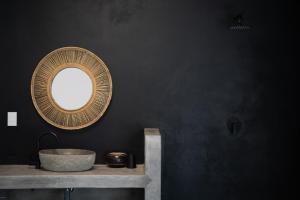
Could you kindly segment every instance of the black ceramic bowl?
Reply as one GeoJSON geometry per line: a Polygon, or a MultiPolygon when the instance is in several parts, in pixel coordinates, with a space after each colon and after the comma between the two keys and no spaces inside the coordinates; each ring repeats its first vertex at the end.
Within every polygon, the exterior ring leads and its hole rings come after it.
{"type": "Polygon", "coordinates": [[[113,167],[116,168],[121,167],[125,167],[127,163],[128,157],[129,156],[125,153],[121,152],[111,152],[106,155],[106,162],[109,167],[113,167]]]}

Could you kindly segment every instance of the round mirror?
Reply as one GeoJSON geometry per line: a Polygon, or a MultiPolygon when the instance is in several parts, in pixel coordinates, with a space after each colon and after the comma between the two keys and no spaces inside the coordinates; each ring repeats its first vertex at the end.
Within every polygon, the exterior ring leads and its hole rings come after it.
{"type": "Polygon", "coordinates": [[[77,47],[64,47],[55,50],[46,55],[37,65],[33,73],[31,83],[31,93],[33,104],[37,111],[44,120],[56,127],[68,130],[73,130],[87,127],[95,123],[101,118],[108,107],[112,96],[112,79],[109,70],[103,61],[93,53],[85,49],[77,47]]]}
{"type": "Polygon", "coordinates": [[[53,80],[51,88],[51,95],[57,105],[66,110],[76,110],[81,108],[88,103],[92,96],[93,90],[93,86],[92,81],[88,74],[82,70],[74,67],[69,67],[71,68],[66,68],[57,73],[53,80]]]}

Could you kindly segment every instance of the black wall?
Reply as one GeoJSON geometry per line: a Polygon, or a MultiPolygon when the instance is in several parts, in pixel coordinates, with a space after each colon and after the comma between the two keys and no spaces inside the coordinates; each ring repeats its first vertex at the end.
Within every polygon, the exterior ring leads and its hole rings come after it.
{"type": "MultiPolygon", "coordinates": [[[[143,127],[159,127],[163,135],[163,199],[173,200],[182,199],[273,199],[288,194],[289,180],[289,173],[292,169],[292,148],[291,137],[298,129],[296,125],[296,74],[293,62],[293,41],[294,35],[290,18],[292,11],[287,1],[235,0],[98,0],[84,0],[12,1],[1,1],[1,48],[0,160],[1,164],[26,164],[35,146],[36,139],[39,134],[51,130],[59,134],[64,147],[94,149],[97,153],[97,163],[103,163],[103,153],[114,150],[129,151],[135,153],[139,163],[143,163],[143,127]],[[79,131],[63,131],[50,126],[39,117],[32,104],[30,93],[30,84],[32,73],[40,59],[52,50],[65,46],[79,46],[90,50],[100,56],[109,67],[113,80],[113,99],[104,117],[95,125],[79,131]],[[250,31],[230,31],[228,27],[233,16],[244,11],[245,21],[253,27],[250,31]],[[242,130],[237,134],[230,134],[226,126],[227,119],[233,116],[239,118],[242,123],[242,130]],[[18,127],[6,127],[6,116],[8,111],[18,111],[18,127]]],[[[52,145],[50,138],[48,146],[52,145]]]]}

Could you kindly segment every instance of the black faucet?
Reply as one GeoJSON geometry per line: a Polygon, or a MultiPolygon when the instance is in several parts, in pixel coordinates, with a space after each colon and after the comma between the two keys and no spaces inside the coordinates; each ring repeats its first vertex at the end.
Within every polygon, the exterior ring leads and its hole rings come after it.
{"type": "Polygon", "coordinates": [[[40,143],[42,138],[48,135],[50,135],[54,137],[55,137],[57,144],[58,146],[60,142],[59,141],[58,136],[54,133],[50,131],[51,132],[49,132],[42,134],[38,137],[37,144],[36,160],[37,160],[35,164],[36,169],[40,169],[41,167],[41,165],[39,157],[39,151],[41,150],[40,147],[40,143]]]}

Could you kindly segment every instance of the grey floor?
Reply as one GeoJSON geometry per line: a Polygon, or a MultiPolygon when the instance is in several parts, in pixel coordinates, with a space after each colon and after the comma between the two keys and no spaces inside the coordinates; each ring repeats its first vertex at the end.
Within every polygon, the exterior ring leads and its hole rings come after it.
{"type": "MultiPolygon", "coordinates": [[[[130,200],[144,200],[144,189],[75,189],[71,194],[71,199],[74,200],[130,200]]],[[[0,190],[0,200],[28,200],[64,200],[64,189],[36,189],[34,190],[0,190]]]]}

